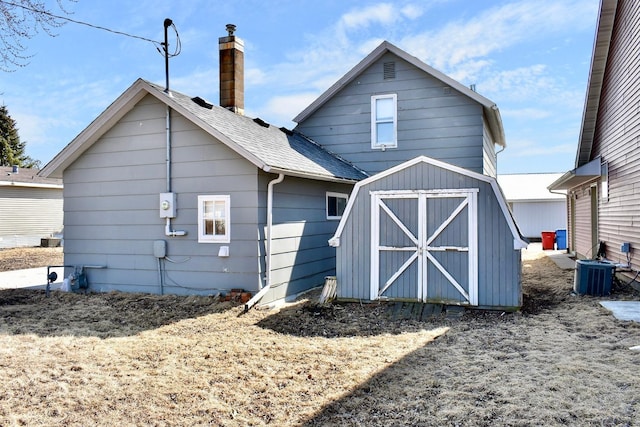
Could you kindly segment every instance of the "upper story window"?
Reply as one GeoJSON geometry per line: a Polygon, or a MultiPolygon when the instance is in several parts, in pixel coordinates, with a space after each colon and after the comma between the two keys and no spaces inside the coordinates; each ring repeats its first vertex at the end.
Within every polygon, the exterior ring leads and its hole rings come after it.
{"type": "Polygon", "coordinates": [[[346,207],[348,200],[348,195],[346,194],[330,192],[326,192],[326,211],[327,219],[340,219],[342,216],[346,207]]]}
{"type": "Polygon", "coordinates": [[[371,101],[371,131],[372,139],[371,146],[375,149],[383,149],[397,147],[397,94],[380,95],[372,96],[371,101]]]}
{"type": "Polygon", "coordinates": [[[230,243],[230,195],[202,195],[198,197],[198,242],[203,243],[230,243]]]}

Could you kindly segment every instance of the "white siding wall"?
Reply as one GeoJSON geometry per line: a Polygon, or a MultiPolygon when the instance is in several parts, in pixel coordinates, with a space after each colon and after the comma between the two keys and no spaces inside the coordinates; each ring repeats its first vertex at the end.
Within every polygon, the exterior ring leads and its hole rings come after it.
{"type": "Polygon", "coordinates": [[[563,200],[549,202],[513,202],[512,209],[514,217],[523,236],[530,238],[541,238],[541,231],[554,231],[558,229],[566,229],[567,223],[566,202],[563,200]]]}
{"type": "Polygon", "coordinates": [[[63,215],[63,206],[62,189],[52,189],[21,187],[1,187],[0,192],[0,248],[7,248],[25,246],[40,246],[40,238],[49,237],[62,231],[63,215]]]}

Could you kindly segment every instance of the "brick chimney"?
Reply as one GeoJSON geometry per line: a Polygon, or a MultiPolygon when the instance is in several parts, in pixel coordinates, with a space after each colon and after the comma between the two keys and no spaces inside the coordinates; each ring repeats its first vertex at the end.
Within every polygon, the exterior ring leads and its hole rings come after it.
{"type": "Polygon", "coordinates": [[[226,28],[228,32],[228,36],[219,38],[220,85],[220,106],[242,115],[244,114],[244,44],[242,40],[234,35],[237,26],[227,23],[226,28]]]}

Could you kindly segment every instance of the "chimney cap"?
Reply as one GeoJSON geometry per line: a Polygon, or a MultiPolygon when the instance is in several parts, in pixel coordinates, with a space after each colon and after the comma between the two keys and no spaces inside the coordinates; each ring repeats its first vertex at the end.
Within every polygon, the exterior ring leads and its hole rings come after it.
{"type": "Polygon", "coordinates": [[[228,35],[231,36],[233,36],[235,31],[236,31],[236,25],[232,24],[226,24],[226,30],[228,31],[228,35]]]}

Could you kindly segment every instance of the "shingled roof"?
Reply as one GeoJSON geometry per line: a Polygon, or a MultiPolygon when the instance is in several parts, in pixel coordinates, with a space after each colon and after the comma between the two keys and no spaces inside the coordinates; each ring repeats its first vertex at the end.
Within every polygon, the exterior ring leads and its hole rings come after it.
{"type": "Polygon", "coordinates": [[[0,187],[6,186],[25,187],[52,188],[63,188],[62,181],[61,179],[53,178],[46,178],[38,175],[39,169],[31,168],[0,167],[0,187]]]}
{"type": "Polygon", "coordinates": [[[296,132],[272,126],[259,119],[255,119],[234,113],[224,108],[210,104],[198,97],[192,97],[172,90],[167,94],[161,86],[139,79],[130,87],[48,164],[42,170],[41,175],[46,177],[50,176],[61,177],[63,170],[67,167],[94,143],[145,96],[150,94],[191,121],[213,137],[233,150],[264,171],[308,178],[342,182],[354,182],[368,177],[365,173],[347,162],[329,152],[311,140],[296,132]]]}

